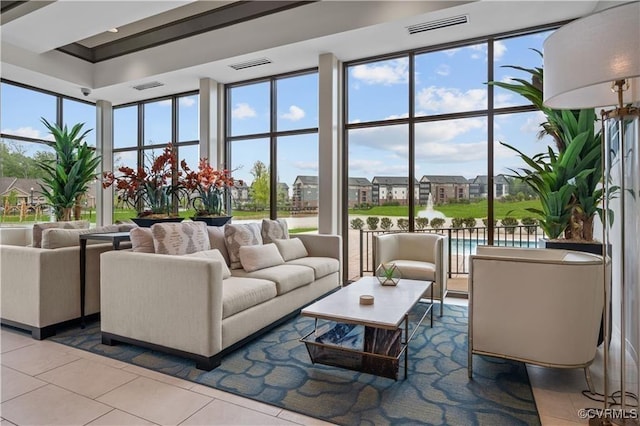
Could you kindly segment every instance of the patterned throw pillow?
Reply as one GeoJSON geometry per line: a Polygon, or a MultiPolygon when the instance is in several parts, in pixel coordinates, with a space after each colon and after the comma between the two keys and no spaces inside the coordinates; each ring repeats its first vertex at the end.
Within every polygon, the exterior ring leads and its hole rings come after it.
{"type": "Polygon", "coordinates": [[[151,231],[153,238],[155,253],[159,254],[178,255],[183,255],[210,249],[209,239],[205,222],[191,222],[171,223],[167,222],[165,223],[158,223],[151,226],[151,231]]]}
{"type": "Polygon", "coordinates": [[[44,223],[34,224],[33,228],[32,247],[41,247],[43,231],[46,229],[56,228],[67,229],[88,229],[90,225],[87,220],[80,220],[76,221],[65,221],[44,223]]]}
{"type": "Polygon", "coordinates": [[[261,231],[262,239],[265,244],[274,242],[277,239],[289,239],[288,226],[286,220],[282,219],[272,220],[267,219],[263,219],[261,231]]]}
{"type": "Polygon", "coordinates": [[[130,238],[132,245],[132,252],[155,253],[153,237],[152,233],[150,228],[139,227],[135,227],[130,230],[130,238]]]}
{"type": "Polygon", "coordinates": [[[247,224],[229,224],[225,225],[225,243],[229,256],[231,269],[241,269],[242,267],[239,255],[240,246],[255,245],[262,245],[261,229],[260,225],[256,223],[249,223],[247,224]]]}

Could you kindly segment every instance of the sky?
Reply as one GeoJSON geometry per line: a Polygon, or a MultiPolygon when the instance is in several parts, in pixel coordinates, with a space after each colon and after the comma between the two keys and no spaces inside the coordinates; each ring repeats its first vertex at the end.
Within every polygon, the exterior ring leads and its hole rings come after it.
{"type": "MultiPolygon", "coordinates": [[[[487,50],[486,43],[417,55],[415,65],[415,116],[427,116],[487,109],[487,50]]],[[[483,116],[420,123],[415,126],[416,154],[416,175],[459,175],[469,178],[487,174],[487,119],[483,116]]],[[[355,123],[406,117],[409,112],[409,59],[399,58],[349,67],[347,71],[348,101],[346,122],[355,123]]],[[[402,124],[349,130],[348,168],[350,177],[408,176],[408,125],[402,124]]],[[[281,131],[312,129],[318,126],[318,73],[276,79],[276,130],[281,131]]],[[[3,84],[0,129],[5,133],[45,139],[50,138],[38,117],[55,121],[55,97],[3,84]]],[[[495,116],[495,173],[509,173],[509,169],[524,165],[517,156],[497,142],[507,142],[530,154],[546,150],[547,140],[537,140],[538,125],[545,117],[539,112],[495,116]]],[[[230,93],[231,137],[269,132],[270,123],[270,82],[232,87],[230,93]]],[[[278,180],[292,186],[297,175],[318,175],[318,141],[316,133],[279,137],[277,141],[278,162],[277,166],[278,180]]],[[[509,82],[512,77],[529,77],[520,71],[501,67],[510,64],[532,67],[541,66],[542,58],[531,49],[542,50],[543,42],[550,32],[496,41],[494,47],[496,80],[509,82]]],[[[252,182],[251,168],[257,160],[269,164],[269,141],[263,137],[232,141],[231,167],[236,178],[252,182]]],[[[145,104],[144,145],[166,144],[171,138],[171,101],[165,100],[145,104]]],[[[137,107],[114,109],[114,148],[135,147],[137,135],[137,107]]],[[[179,120],[179,142],[198,140],[198,95],[191,95],[178,98],[179,120]]],[[[93,106],[65,99],[63,109],[65,123],[86,122],[85,129],[95,129],[95,114],[93,106]]],[[[496,107],[525,105],[526,99],[496,87],[494,101],[496,107]]],[[[194,168],[198,159],[197,146],[180,148],[179,156],[194,168]]],[[[135,151],[116,153],[116,164],[135,165],[135,151]]],[[[95,130],[86,137],[89,145],[95,145],[95,130]]],[[[32,144],[22,144],[26,150],[33,150],[32,144]]]]}

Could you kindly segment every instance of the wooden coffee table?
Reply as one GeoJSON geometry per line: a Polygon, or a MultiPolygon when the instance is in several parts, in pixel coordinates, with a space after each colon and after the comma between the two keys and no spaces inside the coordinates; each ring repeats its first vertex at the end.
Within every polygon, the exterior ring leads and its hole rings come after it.
{"type": "Polygon", "coordinates": [[[426,309],[417,322],[409,321],[409,312],[421,299],[427,290],[431,289],[431,300],[433,300],[433,287],[431,281],[401,279],[397,286],[382,286],[375,277],[365,277],[312,304],[302,310],[301,315],[315,318],[315,329],[300,340],[306,344],[312,362],[346,368],[390,378],[397,379],[400,358],[404,352],[404,376],[407,377],[408,345],[426,316],[430,313],[432,328],[433,324],[432,303],[428,303],[426,309]],[[370,305],[360,305],[360,295],[374,295],[374,303],[370,305]]]}

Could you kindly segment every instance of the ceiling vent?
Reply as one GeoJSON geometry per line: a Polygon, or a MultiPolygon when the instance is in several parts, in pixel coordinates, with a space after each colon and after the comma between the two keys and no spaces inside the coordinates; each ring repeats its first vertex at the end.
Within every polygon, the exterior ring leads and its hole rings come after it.
{"type": "Polygon", "coordinates": [[[265,58],[262,58],[258,59],[244,62],[231,65],[229,65],[230,67],[236,70],[240,70],[252,67],[264,65],[272,63],[271,59],[265,58]]]}
{"type": "Polygon", "coordinates": [[[156,81],[146,83],[135,86],[133,86],[133,88],[140,91],[149,89],[157,87],[164,86],[164,84],[160,82],[156,81]]]}
{"type": "Polygon", "coordinates": [[[452,17],[416,24],[406,27],[409,33],[410,34],[414,34],[433,30],[468,23],[468,15],[462,15],[458,16],[452,17]]]}

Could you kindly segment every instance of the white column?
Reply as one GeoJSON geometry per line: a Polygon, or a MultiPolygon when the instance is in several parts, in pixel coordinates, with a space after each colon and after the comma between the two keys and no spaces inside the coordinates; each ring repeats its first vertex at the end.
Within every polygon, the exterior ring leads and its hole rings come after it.
{"type": "Polygon", "coordinates": [[[222,168],[224,160],[224,138],[223,113],[224,109],[222,97],[223,93],[223,85],[219,84],[214,80],[209,78],[201,78],[199,86],[199,106],[200,158],[208,158],[211,165],[217,168],[222,168]]]}
{"type": "Polygon", "coordinates": [[[113,188],[102,189],[102,173],[106,171],[113,171],[113,112],[112,103],[108,101],[100,100],[96,102],[96,149],[97,155],[101,156],[101,166],[99,170],[100,176],[97,183],[96,194],[96,225],[99,226],[113,223],[113,188]]]}
{"type": "Polygon", "coordinates": [[[341,175],[340,162],[341,154],[342,134],[339,120],[341,116],[340,112],[341,102],[340,86],[341,70],[340,63],[332,53],[327,53],[319,56],[319,124],[319,213],[318,222],[320,234],[334,234],[338,232],[341,219],[340,211],[341,201],[340,181],[341,175]]]}

